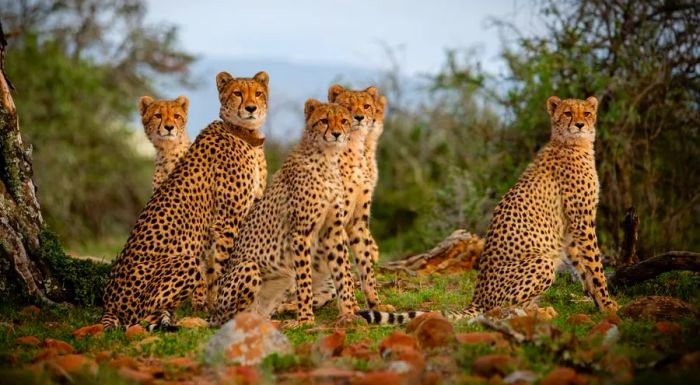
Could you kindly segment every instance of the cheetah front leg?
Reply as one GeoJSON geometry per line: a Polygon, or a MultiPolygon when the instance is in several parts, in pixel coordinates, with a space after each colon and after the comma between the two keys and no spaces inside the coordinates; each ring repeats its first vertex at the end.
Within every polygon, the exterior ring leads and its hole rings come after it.
{"type": "Polygon", "coordinates": [[[311,262],[312,242],[309,232],[305,230],[301,223],[297,223],[293,231],[292,240],[292,247],[296,289],[297,299],[297,320],[290,325],[291,327],[314,323],[312,282],[311,262]]]}
{"type": "Polygon", "coordinates": [[[374,266],[378,259],[378,248],[376,242],[372,236],[369,229],[369,220],[371,200],[371,191],[365,188],[353,216],[350,220],[348,228],[348,235],[360,278],[361,288],[367,299],[369,308],[384,311],[394,311],[393,306],[381,304],[376,290],[377,285],[374,270],[374,266]]]}
{"type": "MultiPolygon", "coordinates": [[[[354,285],[350,265],[350,259],[347,244],[347,235],[341,221],[335,219],[330,225],[330,230],[327,238],[323,239],[329,247],[326,258],[330,274],[333,280],[338,301],[339,312],[341,317],[353,315],[359,308],[354,293],[354,285]]],[[[332,218],[340,218],[340,216],[333,215],[332,218]]]]}
{"type": "Polygon", "coordinates": [[[565,198],[564,202],[565,212],[569,219],[569,227],[568,231],[572,240],[571,245],[568,250],[568,256],[572,263],[579,273],[587,294],[594,299],[599,309],[615,312],[618,308],[617,302],[610,298],[604,273],[600,252],[598,247],[593,218],[595,218],[595,207],[586,207],[577,200],[565,198]],[[592,218],[585,217],[581,214],[587,212],[592,213],[592,218]]]}
{"type": "Polygon", "coordinates": [[[212,227],[211,233],[212,243],[212,247],[208,254],[206,265],[207,303],[210,312],[213,310],[215,299],[217,297],[219,288],[219,278],[222,273],[222,267],[230,257],[233,249],[234,242],[234,238],[238,231],[237,227],[226,228],[220,223],[215,223],[212,227]]]}

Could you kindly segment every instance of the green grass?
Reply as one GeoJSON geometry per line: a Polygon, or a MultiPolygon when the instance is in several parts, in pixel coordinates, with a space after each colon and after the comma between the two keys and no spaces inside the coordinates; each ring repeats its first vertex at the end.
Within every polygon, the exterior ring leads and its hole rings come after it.
{"type": "MultiPolygon", "coordinates": [[[[592,374],[606,376],[605,366],[597,367],[579,356],[588,349],[598,349],[593,356],[602,361],[611,354],[628,357],[635,367],[635,383],[647,383],[668,379],[670,384],[679,379],[688,379],[689,373],[671,369],[683,354],[700,350],[700,337],[697,332],[700,321],[690,318],[682,321],[682,334],[675,336],[661,335],[653,330],[653,322],[625,320],[619,326],[620,339],[609,348],[601,349],[587,338],[591,325],[574,326],[567,323],[568,316],[578,313],[589,314],[595,323],[601,321],[605,315],[597,312],[593,303],[585,299],[579,283],[562,276],[542,298],[540,306],[553,306],[559,314],[552,322],[559,330],[556,337],[544,338],[536,342],[497,348],[485,345],[462,345],[448,349],[447,353],[459,369],[460,375],[470,375],[470,368],[475,359],[485,354],[500,353],[515,355],[522,361],[518,368],[545,374],[558,365],[577,366],[592,374]]],[[[122,330],[107,331],[101,336],[75,340],[70,333],[77,328],[97,322],[101,311],[98,307],[44,306],[38,316],[21,312],[22,306],[0,301],[0,371],[9,379],[20,381],[22,373],[16,369],[30,364],[41,348],[17,345],[16,337],[32,335],[40,339],[49,338],[60,339],[73,345],[77,352],[90,356],[107,350],[113,355],[166,358],[186,356],[203,363],[203,351],[209,337],[216,332],[212,329],[185,329],[174,333],[154,332],[152,342],[145,344],[128,340],[122,330]]],[[[392,304],[399,310],[458,310],[467,304],[472,293],[474,272],[451,276],[410,277],[390,275],[380,276],[380,292],[384,302],[392,304]]],[[[641,295],[673,295],[697,305],[700,297],[700,275],[688,273],[669,273],[649,282],[614,294],[621,305],[641,295]]],[[[317,311],[315,327],[284,331],[294,346],[315,342],[332,331],[333,322],[338,314],[336,307],[332,304],[317,311]]],[[[274,374],[294,368],[309,368],[322,364],[316,357],[298,356],[271,356],[260,365],[263,379],[272,380],[274,374]]],[[[371,348],[375,350],[381,340],[396,330],[404,330],[402,326],[370,326],[347,329],[346,345],[369,339],[371,348]]],[[[366,360],[349,357],[334,360],[333,365],[344,368],[367,371],[386,368],[387,363],[381,360],[366,360]]],[[[124,382],[103,364],[98,374],[104,383],[115,384],[124,382]]],[[[453,324],[458,333],[485,330],[482,326],[462,321],[453,324]]],[[[283,314],[276,319],[292,319],[294,314],[283,314]]],[[[439,360],[440,355],[428,354],[428,360],[439,360]]],[[[192,314],[188,309],[181,309],[179,315],[192,314]]],[[[85,379],[94,382],[94,376],[85,379]]]]}

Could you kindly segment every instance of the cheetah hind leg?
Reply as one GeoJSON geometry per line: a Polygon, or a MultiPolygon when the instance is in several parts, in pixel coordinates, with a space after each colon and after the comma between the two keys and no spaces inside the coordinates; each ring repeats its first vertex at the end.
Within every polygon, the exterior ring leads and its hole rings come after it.
{"type": "Polygon", "coordinates": [[[238,262],[230,270],[219,276],[216,283],[218,288],[216,297],[213,304],[213,311],[210,318],[210,324],[213,326],[219,326],[234,318],[237,313],[251,310],[262,285],[262,281],[259,266],[253,261],[248,260],[238,262]]]}
{"type": "Polygon", "coordinates": [[[120,324],[118,317],[112,313],[108,311],[101,316],[100,322],[105,330],[118,328],[120,324]]]}

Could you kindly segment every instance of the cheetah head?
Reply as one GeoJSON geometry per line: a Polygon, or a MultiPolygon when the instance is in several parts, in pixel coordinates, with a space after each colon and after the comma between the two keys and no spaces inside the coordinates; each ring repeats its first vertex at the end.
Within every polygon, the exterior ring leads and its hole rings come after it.
{"type": "Polygon", "coordinates": [[[582,140],[593,142],[595,138],[595,129],[596,115],[598,102],[596,98],[592,96],[584,100],[574,99],[568,99],[562,100],[556,96],[551,96],[547,101],[547,110],[551,118],[552,126],[552,139],[564,142],[574,142],[582,140]]]}
{"type": "Polygon", "coordinates": [[[173,100],[155,100],[149,96],[144,96],[139,99],[139,110],[146,135],[153,144],[157,147],[167,146],[170,143],[178,142],[186,136],[186,127],[187,113],[189,102],[186,96],[180,96],[173,100]]]}
{"type": "Polygon", "coordinates": [[[221,105],[220,110],[220,118],[237,126],[253,130],[259,129],[265,121],[268,106],[267,102],[268,98],[268,86],[269,78],[267,72],[261,71],[256,74],[253,78],[235,78],[227,72],[220,72],[216,77],[217,88],[221,105]]]}
{"type": "Polygon", "coordinates": [[[351,128],[350,118],[350,114],[346,107],[333,103],[322,103],[315,99],[308,99],[305,105],[305,114],[306,126],[304,134],[322,146],[329,147],[336,147],[347,142],[348,136],[348,132],[351,128]]]}
{"type": "Polygon", "coordinates": [[[376,105],[379,94],[377,87],[371,86],[361,91],[356,91],[345,89],[342,85],[335,84],[330,87],[328,91],[328,101],[331,103],[337,103],[345,107],[349,110],[351,117],[351,130],[354,131],[360,130],[366,133],[374,126],[377,107],[376,105]]]}

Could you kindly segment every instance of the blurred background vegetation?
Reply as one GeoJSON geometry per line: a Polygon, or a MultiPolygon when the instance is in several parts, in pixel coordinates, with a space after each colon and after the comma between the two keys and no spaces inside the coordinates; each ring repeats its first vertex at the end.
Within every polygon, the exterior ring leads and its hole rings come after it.
{"type": "MultiPolygon", "coordinates": [[[[424,250],[460,227],[484,235],[494,206],[549,138],[549,123],[543,102],[551,95],[582,98],[592,95],[599,97],[597,160],[602,190],[597,222],[603,252],[615,256],[621,240],[620,224],[628,207],[636,206],[641,220],[640,251],[643,257],[671,249],[700,250],[700,170],[698,166],[700,114],[700,6],[696,1],[568,0],[532,1],[544,26],[542,34],[523,34],[505,20],[494,21],[502,34],[509,36],[500,55],[506,66],[502,74],[484,72],[470,50],[447,51],[443,71],[432,77],[423,104],[404,103],[402,84],[394,67],[380,84],[391,104],[379,150],[380,179],[373,206],[372,229],[384,253],[391,257],[424,250]]],[[[155,93],[159,81],[187,82],[192,56],[178,48],[176,28],[146,23],[144,3],[137,0],[21,0],[0,5],[0,17],[10,41],[6,69],[17,90],[15,97],[23,136],[33,146],[35,178],[45,219],[71,250],[91,254],[116,254],[150,194],[153,165],[151,155],[135,144],[134,116],[137,96],[155,93]]],[[[276,170],[290,146],[273,141],[266,146],[271,170],[276,170]]]]}

